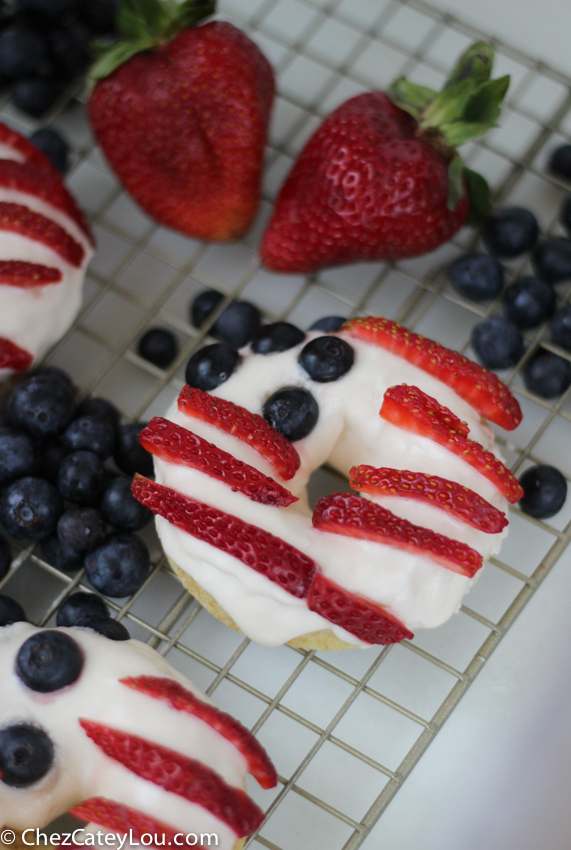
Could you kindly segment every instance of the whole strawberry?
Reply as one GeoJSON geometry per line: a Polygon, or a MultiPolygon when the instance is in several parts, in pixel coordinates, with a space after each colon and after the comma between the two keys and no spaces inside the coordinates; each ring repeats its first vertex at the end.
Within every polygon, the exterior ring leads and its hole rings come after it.
{"type": "Polygon", "coordinates": [[[489,190],[482,177],[466,169],[455,147],[495,126],[509,82],[509,76],[490,81],[494,48],[479,42],[464,52],[440,93],[400,78],[387,93],[371,92],[351,98],[327,117],[305,146],[282,187],[261,246],[262,262],[274,271],[312,273],[324,267],[364,260],[392,261],[422,255],[448,240],[464,224],[470,210],[475,219],[486,215],[489,208],[489,190]]]}
{"type": "Polygon", "coordinates": [[[267,128],[274,92],[272,68],[255,44],[245,34],[229,23],[214,21],[194,26],[215,11],[215,0],[190,0],[180,3],[169,0],[119,0],[118,28],[123,39],[105,50],[91,72],[96,83],[88,104],[91,126],[108,161],[131,196],[155,221],[193,237],[215,241],[236,240],[250,228],[258,207],[267,128]]]}

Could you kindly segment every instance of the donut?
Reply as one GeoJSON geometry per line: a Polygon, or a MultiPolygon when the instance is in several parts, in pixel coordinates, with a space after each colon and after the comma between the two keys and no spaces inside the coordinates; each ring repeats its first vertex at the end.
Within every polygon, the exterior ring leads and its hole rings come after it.
{"type": "Polygon", "coordinates": [[[518,426],[522,413],[514,396],[497,377],[470,360],[387,319],[366,316],[345,322],[336,333],[289,331],[281,324],[266,326],[248,347],[232,354],[220,342],[202,349],[188,363],[187,384],[164,417],[155,417],[141,434],[141,444],[154,455],[156,482],[137,477],[133,483],[133,494],[156,514],[157,531],[173,569],[193,595],[215,616],[264,645],[290,644],[318,650],[391,643],[412,638],[416,629],[438,627],[456,611],[486,559],[497,553],[507,530],[507,505],[521,499],[521,486],[503,463],[486,418],[508,431],[518,426]],[[306,489],[312,472],[326,462],[349,480],[344,492],[322,496],[311,510],[306,489]]]}
{"type": "Polygon", "coordinates": [[[85,217],[66,188],[59,174],[42,151],[19,134],[0,122],[0,380],[26,370],[48,350],[69,329],[80,307],[85,270],[94,252],[94,241],[85,217]]]}
{"type": "Polygon", "coordinates": [[[0,629],[0,673],[3,691],[0,706],[0,824],[19,832],[33,845],[34,831],[68,811],[98,828],[121,834],[130,833],[139,840],[144,833],[166,836],[159,844],[177,846],[174,835],[215,834],[221,850],[239,850],[242,838],[257,831],[265,816],[245,791],[245,775],[250,772],[265,789],[276,786],[278,776],[265,750],[240,722],[215,707],[210,699],[150,647],[133,639],[110,643],[106,637],[85,628],[40,629],[22,621],[0,629]]]}

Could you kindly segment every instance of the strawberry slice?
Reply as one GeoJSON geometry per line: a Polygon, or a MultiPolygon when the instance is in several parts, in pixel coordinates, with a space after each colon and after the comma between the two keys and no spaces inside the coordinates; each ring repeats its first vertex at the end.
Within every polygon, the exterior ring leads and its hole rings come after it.
{"type": "Polygon", "coordinates": [[[370,644],[384,645],[399,642],[405,639],[411,639],[415,636],[399,621],[381,606],[346,591],[318,572],[315,577],[310,590],[307,602],[309,608],[334,624],[341,627],[360,639],[370,644]]]}
{"type": "Polygon", "coordinates": [[[140,737],[84,719],[79,719],[80,724],[90,739],[109,757],[117,761],[130,771],[164,789],[204,808],[231,828],[238,837],[247,836],[256,831],[264,820],[264,814],[243,790],[227,784],[215,771],[198,761],[187,757],[175,751],[140,737]]]}
{"type": "Polygon", "coordinates": [[[460,457],[468,463],[482,475],[492,482],[510,503],[517,503],[522,497],[523,491],[517,480],[502,462],[478,443],[469,439],[463,431],[456,428],[454,422],[457,418],[445,407],[441,405],[433,398],[414,386],[400,385],[386,390],[380,412],[380,416],[389,422],[412,432],[433,440],[460,457]]]}
{"type": "Polygon", "coordinates": [[[132,492],[137,500],[175,526],[227,553],[281,586],[287,592],[299,598],[305,598],[316,569],[315,562],[285,541],[258,527],[244,522],[238,518],[151,481],[137,474],[133,479],[132,492]]]}
{"type": "Polygon", "coordinates": [[[378,317],[354,318],[345,323],[341,329],[351,336],[382,347],[399,356],[445,383],[482,415],[507,430],[512,430],[520,424],[522,417],[520,406],[508,388],[492,373],[460,354],[421,336],[390,320],[378,317]]]}
{"type": "Polygon", "coordinates": [[[34,165],[47,171],[56,171],[48,157],[35,145],[19,133],[13,130],[3,123],[0,122],[0,143],[9,147],[22,156],[22,162],[33,163],[34,165]]]}
{"type": "Polygon", "coordinates": [[[232,716],[197,698],[194,694],[172,679],[144,675],[120,679],[121,683],[153,698],[166,701],[173,709],[186,712],[202,720],[237,748],[246,760],[249,772],[254,776],[262,787],[266,789],[275,787],[277,783],[277,772],[265,750],[253,735],[238,721],[232,716]]]}
{"type": "Polygon", "coordinates": [[[181,392],[178,401],[178,409],[188,416],[199,419],[217,427],[249,445],[267,461],[283,480],[292,479],[300,465],[299,455],[291,443],[274,429],[263,417],[229,401],[211,395],[198,389],[185,386],[181,392]]]}
{"type": "Polygon", "coordinates": [[[145,814],[115,801],[100,797],[94,797],[86,800],[70,809],[70,814],[113,831],[130,835],[140,843],[142,835],[150,834],[157,837],[159,846],[176,846],[175,836],[180,836],[180,830],[172,827],[145,814]]]}
{"type": "Polygon", "coordinates": [[[28,289],[60,282],[63,276],[59,269],[22,261],[0,261],[0,285],[6,285],[24,289],[28,289]]]}
{"type": "Polygon", "coordinates": [[[458,574],[472,578],[483,565],[482,558],[478,552],[467,545],[396,516],[381,506],[361,497],[345,493],[338,493],[319,499],[313,513],[313,525],[317,530],[358,538],[366,539],[396,547],[427,558],[458,574]]]}
{"type": "Polygon", "coordinates": [[[0,230],[18,233],[26,237],[41,243],[60,255],[64,260],[76,267],[80,267],[85,255],[84,248],[61,227],[50,219],[22,205],[4,202],[0,202],[0,230]]]}
{"type": "Polygon", "coordinates": [[[298,500],[293,494],[270,477],[263,474],[253,467],[241,461],[190,431],[163,418],[154,417],[140,434],[140,443],[150,453],[164,460],[198,470],[225,483],[235,492],[241,492],[253,501],[280,507],[289,505],[298,500]]]}
{"type": "Polygon", "coordinates": [[[33,360],[33,356],[27,351],[21,348],[11,341],[0,337],[0,369],[11,369],[15,371],[24,371],[29,368],[33,360]]]}
{"type": "Polygon", "coordinates": [[[367,465],[361,465],[350,469],[350,485],[353,489],[373,495],[382,495],[415,499],[432,505],[450,513],[456,518],[485,533],[499,533],[508,523],[506,516],[475,492],[453,481],[437,476],[424,473],[383,467],[377,468],[367,465]]]}

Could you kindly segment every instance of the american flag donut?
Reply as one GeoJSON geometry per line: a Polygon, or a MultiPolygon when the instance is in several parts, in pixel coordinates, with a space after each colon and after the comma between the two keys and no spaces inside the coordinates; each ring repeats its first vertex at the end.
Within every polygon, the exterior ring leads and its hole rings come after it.
{"type": "Polygon", "coordinates": [[[47,351],[70,327],[80,307],[85,270],[94,252],[94,242],[88,223],[65,186],[58,172],[42,152],[18,133],[0,123],[0,380],[27,369],[47,351]]]}
{"type": "Polygon", "coordinates": [[[187,385],[164,418],[156,417],[141,434],[141,442],[155,457],[156,483],[137,477],[132,488],[137,498],[153,510],[164,550],[184,584],[218,617],[266,646],[284,643],[322,649],[392,643],[411,637],[416,629],[438,626],[456,612],[486,559],[498,552],[507,528],[507,503],[520,500],[521,487],[501,459],[486,417],[504,429],[514,429],[522,419],[519,405],[507,387],[494,375],[463,356],[384,318],[366,317],[347,321],[336,334],[309,333],[289,349],[263,354],[246,347],[237,357],[233,373],[211,392],[187,385]],[[321,497],[312,511],[307,503],[307,483],[312,472],[326,461],[349,479],[348,491],[321,497]],[[281,404],[293,391],[297,404],[307,404],[303,429],[285,428],[281,404]],[[329,364],[337,357],[342,366],[328,373],[329,364]]]}
{"type": "MultiPolygon", "coordinates": [[[[211,844],[225,850],[239,850],[242,838],[254,832],[263,822],[263,812],[244,791],[246,774],[251,773],[263,788],[275,787],[278,776],[265,750],[240,722],[215,707],[210,699],[149,646],[132,639],[113,643],[91,630],[76,628],[40,629],[23,622],[0,628],[0,675],[3,679],[0,706],[0,825],[18,832],[44,826],[68,810],[96,828],[134,837],[157,835],[160,847],[181,844],[203,846],[187,836],[214,834],[211,844]]],[[[34,844],[34,833],[26,835],[29,843],[34,844]]]]}

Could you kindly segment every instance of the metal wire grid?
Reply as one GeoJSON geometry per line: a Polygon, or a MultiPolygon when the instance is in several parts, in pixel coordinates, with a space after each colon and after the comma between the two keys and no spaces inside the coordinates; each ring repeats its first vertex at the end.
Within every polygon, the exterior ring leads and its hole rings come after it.
{"type": "MultiPolygon", "coordinates": [[[[306,328],[318,315],[382,313],[470,354],[469,332],[475,322],[497,311],[499,304],[473,305],[449,290],[443,267],[475,240],[468,232],[427,258],[396,264],[359,265],[307,278],[271,275],[260,268],[255,249],[274,195],[290,163],[323,114],[349,96],[400,74],[437,85],[463,45],[483,35],[421,2],[383,0],[225,0],[220,9],[249,30],[275,64],[279,94],[268,155],[263,209],[253,231],[239,246],[208,246],[168,233],[141,216],[109,173],[89,134],[83,110],[69,91],[46,121],[63,130],[80,149],[69,183],[93,218],[100,250],[91,268],[84,306],[75,326],[53,350],[48,360],[69,369],[85,394],[93,392],[112,398],[130,420],[161,413],[183,385],[184,365],[193,350],[208,340],[208,329],[229,301],[242,296],[259,303],[269,321],[288,319],[306,328]],[[158,323],[174,329],[182,346],[177,362],[166,373],[139,358],[135,343],[143,330],[158,323]],[[222,289],[228,297],[200,334],[187,321],[189,302],[206,285],[222,289]]],[[[494,557],[458,615],[442,628],[380,651],[320,654],[287,648],[264,650],[213,620],[175,581],[151,531],[144,534],[152,549],[154,569],[142,589],[129,600],[109,601],[118,619],[125,619],[133,636],[149,642],[255,731],[278,763],[280,786],[275,793],[249,789],[269,814],[263,828],[247,845],[282,850],[321,847],[355,850],[360,845],[570,540],[571,507],[547,523],[534,520],[513,509],[513,532],[499,559],[494,557]],[[358,788],[352,797],[327,778],[341,765],[358,788]],[[356,730],[365,722],[365,738],[356,730]]],[[[565,188],[543,170],[545,150],[571,134],[571,79],[498,43],[498,65],[516,76],[508,101],[507,131],[495,131],[468,148],[467,160],[487,173],[499,203],[515,202],[523,193],[540,214],[544,232],[557,233],[557,206],[565,188]]],[[[512,436],[513,444],[498,436],[515,473],[532,462],[565,461],[558,448],[571,434],[571,390],[552,404],[526,391],[519,377],[523,365],[540,345],[570,360],[570,354],[550,344],[544,328],[526,335],[528,346],[521,364],[504,377],[518,395],[528,423],[512,436]]],[[[1,589],[20,599],[37,624],[51,623],[58,605],[74,589],[85,586],[83,573],[67,577],[43,561],[37,547],[19,548],[1,589]]],[[[21,129],[35,126],[5,104],[3,118],[21,129]]],[[[508,281],[526,271],[527,259],[507,266],[508,281]]],[[[327,471],[317,486],[333,489],[327,471]]],[[[569,287],[559,293],[565,302],[571,295],[569,287]]]]}

